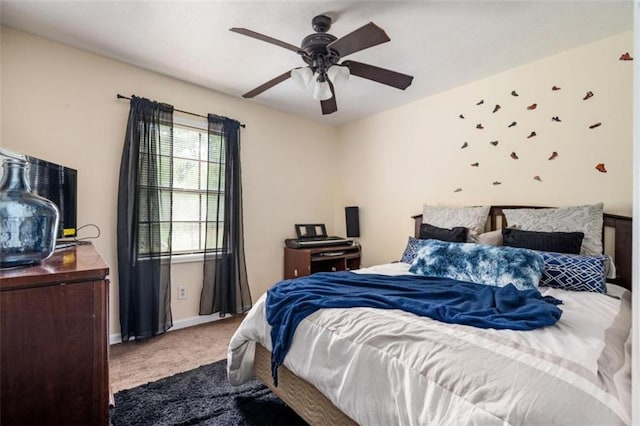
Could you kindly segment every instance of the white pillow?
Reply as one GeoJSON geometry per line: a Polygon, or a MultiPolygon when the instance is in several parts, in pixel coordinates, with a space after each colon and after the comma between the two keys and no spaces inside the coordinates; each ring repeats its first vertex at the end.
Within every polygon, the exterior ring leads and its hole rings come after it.
{"type": "Polygon", "coordinates": [[[603,218],[603,202],[598,204],[544,209],[507,209],[503,210],[509,226],[517,226],[520,230],[544,232],[584,232],[580,254],[588,256],[602,255],[603,251],[602,240],[603,218]]]}
{"type": "Polygon", "coordinates": [[[469,228],[479,233],[484,232],[485,227],[489,213],[490,206],[467,207],[446,207],[432,206],[425,204],[423,207],[423,216],[422,223],[426,223],[435,226],[449,229],[460,226],[469,228]]]}

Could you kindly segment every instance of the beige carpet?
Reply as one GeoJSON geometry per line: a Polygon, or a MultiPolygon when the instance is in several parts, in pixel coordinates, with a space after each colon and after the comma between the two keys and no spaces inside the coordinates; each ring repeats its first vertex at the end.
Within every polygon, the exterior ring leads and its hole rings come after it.
{"type": "Polygon", "coordinates": [[[163,335],[140,342],[133,341],[110,346],[109,369],[111,384],[111,391],[115,393],[121,390],[131,388],[226,358],[229,341],[241,322],[244,316],[225,318],[205,324],[168,332],[163,335]]]}

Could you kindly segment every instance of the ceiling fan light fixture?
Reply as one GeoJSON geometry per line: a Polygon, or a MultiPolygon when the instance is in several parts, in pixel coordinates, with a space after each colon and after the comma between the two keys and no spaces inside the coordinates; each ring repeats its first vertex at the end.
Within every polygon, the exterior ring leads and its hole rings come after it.
{"type": "Polygon", "coordinates": [[[302,67],[300,68],[296,68],[291,71],[291,77],[294,82],[302,89],[306,88],[311,81],[313,77],[313,71],[308,67],[302,67]]]}
{"type": "Polygon", "coordinates": [[[331,28],[332,19],[324,14],[313,18],[312,25],[315,33],[307,35],[298,46],[274,38],[245,28],[231,28],[230,31],[279,46],[300,55],[306,66],[292,68],[241,96],[245,98],[252,98],[290,78],[303,89],[310,84],[312,79],[316,79],[313,85],[313,98],[321,101],[322,115],[332,114],[338,110],[335,95],[337,87],[345,85],[351,75],[404,90],[412,84],[413,76],[408,75],[371,65],[350,60],[339,63],[342,57],[391,41],[384,30],[371,22],[339,38],[327,32],[331,28]]]}
{"type": "Polygon", "coordinates": [[[333,95],[330,87],[326,77],[321,74],[319,74],[314,86],[313,97],[316,100],[324,101],[330,99],[333,95]]]}
{"type": "Polygon", "coordinates": [[[335,88],[340,88],[344,86],[349,79],[350,73],[349,67],[345,66],[334,65],[329,68],[327,72],[327,76],[334,85],[335,88]]]}

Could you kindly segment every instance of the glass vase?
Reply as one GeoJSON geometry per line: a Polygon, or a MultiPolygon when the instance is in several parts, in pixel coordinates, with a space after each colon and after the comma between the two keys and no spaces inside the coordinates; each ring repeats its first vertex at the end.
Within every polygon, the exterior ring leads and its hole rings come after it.
{"type": "Polygon", "coordinates": [[[32,193],[27,177],[26,161],[18,159],[7,159],[2,162],[3,174],[0,183],[0,268],[13,267],[38,263],[50,257],[55,248],[59,216],[58,210],[54,203],[47,199],[32,193]]]}

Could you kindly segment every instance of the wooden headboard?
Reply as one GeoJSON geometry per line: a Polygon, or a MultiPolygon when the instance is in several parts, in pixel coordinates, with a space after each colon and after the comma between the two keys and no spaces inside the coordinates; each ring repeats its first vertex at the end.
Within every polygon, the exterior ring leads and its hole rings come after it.
{"type": "MultiPolygon", "coordinates": [[[[610,254],[614,259],[617,275],[616,279],[608,279],[609,282],[615,283],[631,291],[632,283],[632,218],[623,216],[604,213],[604,219],[602,236],[605,253],[610,254]],[[608,229],[612,229],[612,234],[604,231],[608,229]],[[609,235],[613,238],[604,238],[609,235]]],[[[506,217],[504,216],[503,209],[529,208],[545,208],[537,206],[491,206],[486,228],[487,231],[500,229],[507,225],[506,217]]],[[[420,233],[420,226],[422,223],[422,215],[412,216],[415,223],[414,234],[417,239],[420,233]]]]}

